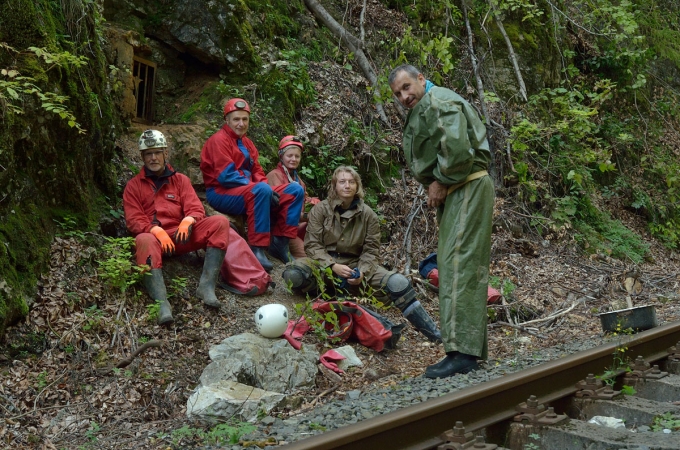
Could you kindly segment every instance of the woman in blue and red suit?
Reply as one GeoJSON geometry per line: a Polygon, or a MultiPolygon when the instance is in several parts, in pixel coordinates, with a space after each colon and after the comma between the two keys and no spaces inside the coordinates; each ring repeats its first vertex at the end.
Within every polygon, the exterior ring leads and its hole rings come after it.
{"type": "MultiPolygon", "coordinates": [[[[297,169],[300,164],[304,145],[297,136],[289,135],[281,139],[278,150],[278,154],[279,162],[276,168],[271,171],[267,174],[268,181],[271,186],[275,186],[286,185],[290,183],[296,183],[302,186],[304,193],[304,205],[309,204],[313,206],[320,202],[319,198],[308,196],[305,183],[300,177],[297,169]]],[[[303,243],[307,222],[307,214],[303,208],[300,218],[297,237],[290,241],[289,246],[291,255],[295,258],[302,258],[306,257],[303,243]]]]}
{"type": "Polygon", "coordinates": [[[250,107],[244,99],[235,98],[228,101],[224,108],[225,125],[209,138],[202,149],[200,167],[203,174],[207,200],[212,207],[225,214],[238,215],[246,214],[247,220],[247,237],[254,254],[267,272],[274,268],[263,251],[268,248],[270,255],[286,263],[290,261],[289,240],[297,236],[297,230],[304,200],[304,190],[298,183],[272,187],[268,185],[266,176],[258,160],[259,154],[253,142],[245,136],[249,127],[250,107]]]}

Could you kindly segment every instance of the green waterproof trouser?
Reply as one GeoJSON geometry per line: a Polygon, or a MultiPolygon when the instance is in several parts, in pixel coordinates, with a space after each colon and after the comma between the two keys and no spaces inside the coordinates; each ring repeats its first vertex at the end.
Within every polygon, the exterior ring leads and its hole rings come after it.
{"type": "Polygon", "coordinates": [[[447,196],[445,203],[438,209],[439,233],[437,261],[439,274],[439,284],[440,327],[445,351],[456,351],[486,359],[488,355],[487,332],[487,292],[491,245],[491,239],[494,199],[494,187],[491,177],[487,176],[467,183],[447,196]]]}

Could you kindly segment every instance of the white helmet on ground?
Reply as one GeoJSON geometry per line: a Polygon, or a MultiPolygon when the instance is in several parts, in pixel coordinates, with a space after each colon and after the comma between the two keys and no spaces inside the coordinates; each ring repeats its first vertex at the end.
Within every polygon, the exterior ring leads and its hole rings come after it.
{"type": "Polygon", "coordinates": [[[139,152],[150,148],[167,148],[167,142],[165,137],[162,132],[155,130],[149,129],[144,131],[140,137],[138,142],[139,148],[139,152]]]}
{"type": "Polygon", "coordinates": [[[258,332],[263,336],[269,338],[278,338],[286,331],[288,324],[288,310],[284,305],[278,304],[268,304],[259,308],[255,314],[254,319],[258,332]]]}

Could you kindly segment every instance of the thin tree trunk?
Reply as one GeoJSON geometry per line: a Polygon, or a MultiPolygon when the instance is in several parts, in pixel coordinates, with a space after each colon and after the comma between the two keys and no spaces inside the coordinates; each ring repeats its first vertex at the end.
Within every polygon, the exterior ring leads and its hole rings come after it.
{"type": "Polygon", "coordinates": [[[304,0],[305,4],[315,17],[323,23],[338,38],[354,55],[356,61],[364,75],[373,88],[376,109],[381,119],[385,124],[389,125],[389,121],[384,111],[382,103],[380,100],[380,88],[378,84],[378,78],[363,50],[363,42],[350,33],[330,15],[320,3],[316,0],[304,0]]]}
{"type": "Polygon", "coordinates": [[[487,137],[490,147],[490,165],[489,170],[496,186],[500,185],[496,161],[494,148],[490,134],[492,129],[489,115],[486,106],[483,82],[481,78],[478,62],[474,51],[473,36],[467,12],[467,6],[465,0],[461,1],[464,19],[468,36],[468,44],[472,67],[475,75],[479,99],[482,112],[487,128],[487,137]]]}
{"type": "Polygon", "coordinates": [[[519,68],[517,58],[512,43],[507,34],[500,16],[493,2],[495,0],[489,0],[489,4],[491,8],[494,19],[505,41],[508,51],[510,59],[513,65],[514,70],[519,86],[520,94],[525,103],[527,100],[527,93],[525,84],[519,68]]]}

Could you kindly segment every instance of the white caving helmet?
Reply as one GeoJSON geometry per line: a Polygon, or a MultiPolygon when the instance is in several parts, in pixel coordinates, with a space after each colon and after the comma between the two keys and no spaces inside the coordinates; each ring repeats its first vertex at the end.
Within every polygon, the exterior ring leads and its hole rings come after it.
{"type": "Polygon", "coordinates": [[[288,324],[288,310],[284,305],[278,304],[268,304],[260,307],[256,312],[254,316],[254,320],[258,331],[262,336],[269,338],[278,338],[286,331],[288,324]]]}
{"type": "Polygon", "coordinates": [[[140,137],[138,142],[139,148],[139,152],[150,148],[167,148],[167,142],[165,137],[162,132],[155,130],[149,129],[144,131],[140,137]]]}

